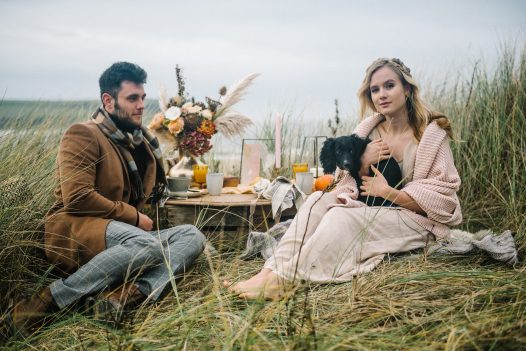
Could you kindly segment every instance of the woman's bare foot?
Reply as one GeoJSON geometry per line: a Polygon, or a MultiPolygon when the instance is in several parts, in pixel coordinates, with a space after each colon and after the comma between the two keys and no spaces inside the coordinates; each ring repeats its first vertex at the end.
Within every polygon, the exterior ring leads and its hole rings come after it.
{"type": "Polygon", "coordinates": [[[285,291],[285,287],[289,285],[286,281],[281,278],[276,274],[271,271],[266,274],[263,281],[259,281],[254,284],[247,284],[250,282],[248,280],[243,286],[238,288],[236,291],[241,298],[254,299],[263,298],[267,300],[279,300],[283,296],[285,291]]]}
{"type": "Polygon", "coordinates": [[[250,279],[236,283],[233,283],[228,280],[223,280],[223,286],[231,291],[231,292],[239,294],[241,290],[245,290],[248,287],[258,286],[263,285],[267,275],[272,272],[269,268],[264,268],[257,274],[251,277],[250,279]]]}

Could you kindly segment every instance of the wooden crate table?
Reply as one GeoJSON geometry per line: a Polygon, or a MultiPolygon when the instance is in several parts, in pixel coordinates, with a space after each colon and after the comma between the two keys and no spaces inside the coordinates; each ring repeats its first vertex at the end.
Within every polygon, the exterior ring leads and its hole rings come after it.
{"type": "MultiPolygon", "coordinates": [[[[217,196],[205,195],[203,196],[185,199],[169,199],[165,205],[169,224],[172,226],[183,224],[194,224],[204,232],[208,236],[215,236],[219,233],[222,239],[226,236],[244,245],[249,229],[260,231],[267,231],[274,223],[272,218],[271,201],[266,199],[257,199],[256,194],[224,194],[217,196]],[[255,203],[255,209],[251,218],[250,214],[250,206],[255,203]]],[[[288,209],[281,217],[294,215],[295,209],[288,209]]]]}

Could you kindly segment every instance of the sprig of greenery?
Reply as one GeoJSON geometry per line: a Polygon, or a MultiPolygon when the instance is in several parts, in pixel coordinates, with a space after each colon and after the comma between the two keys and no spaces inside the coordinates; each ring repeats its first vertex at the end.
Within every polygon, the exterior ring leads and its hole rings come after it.
{"type": "Polygon", "coordinates": [[[328,121],[328,126],[330,130],[332,136],[334,137],[337,135],[340,124],[339,110],[338,103],[338,99],[334,99],[335,107],[334,123],[330,118],[328,121]]]}
{"type": "MultiPolygon", "coordinates": [[[[178,65],[176,65],[175,72],[176,74],[176,78],[178,86],[178,95],[182,98],[186,98],[185,93],[185,82],[184,78],[182,74],[182,68],[178,65]]],[[[194,101],[193,98],[192,101],[194,101]]]]}

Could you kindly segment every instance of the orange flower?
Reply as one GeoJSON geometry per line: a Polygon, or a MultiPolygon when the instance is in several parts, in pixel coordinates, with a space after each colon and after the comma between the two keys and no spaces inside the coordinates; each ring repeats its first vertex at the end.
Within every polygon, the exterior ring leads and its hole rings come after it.
{"type": "Polygon", "coordinates": [[[210,137],[216,133],[216,129],[215,125],[211,120],[205,119],[201,122],[201,124],[197,131],[208,137],[210,137]]]}
{"type": "Polygon", "coordinates": [[[157,130],[161,128],[163,121],[164,123],[165,115],[164,117],[163,113],[158,113],[156,114],[155,114],[152,120],[148,126],[149,129],[153,130],[157,130]]]}
{"type": "Polygon", "coordinates": [[[183,130],[184,126],[184,121],[182,117],[178,117],[178,118],[174,120],[169,122],[168,127],[169,132],[173,134],[173,135],[177,135],[183,130]]]}

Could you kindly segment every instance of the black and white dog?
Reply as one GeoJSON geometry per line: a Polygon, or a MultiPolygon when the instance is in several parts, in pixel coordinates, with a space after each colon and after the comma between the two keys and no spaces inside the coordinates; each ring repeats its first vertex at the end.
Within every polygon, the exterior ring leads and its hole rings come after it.
{"type": "MultiPolygon", "coordinates": [[[[358,191],[362,182],[358,174],[361,164],[361,157],[365,150],[367,145],[371,140],[367,138],[362,138],[354,134],[347,136],[343,136],[335,138],[328,138],[324,143],[320,155],[320,159],[325,173],[333,173],[337,167],[350,173],[356,181],[358,186],[358,191]]],[[[400,168],[395,159],[391,157],[374,165],[383,175],[390,186],[397,189],[401,188],[402,175],[400,168]]],[[[358,199],[370,206],[381,206],[396,207],[397,205],[380,197],[364,196],[360,195],[358,199]]],[[[375,176],[371,168],[369,176],[375,176]]]]}

